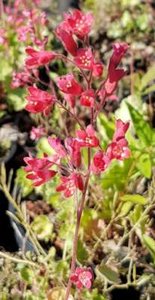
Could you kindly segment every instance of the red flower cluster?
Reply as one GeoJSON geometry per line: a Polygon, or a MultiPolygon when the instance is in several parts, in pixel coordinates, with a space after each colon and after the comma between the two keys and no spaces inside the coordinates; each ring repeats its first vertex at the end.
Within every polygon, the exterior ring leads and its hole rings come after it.
{"type": "Polygon", "coordinates": [[[112,160],[115,159],[119,160],[123,160],[129,157],[130,155],[130,151],[128,147],[128,143],[125,137],[126,131],[127,131],[129,126],[129,122],[125,123],[123,121],[119,120],[117,120],[116,123],[116,130],[113,137],[112,141],[108,146],[106,152],[100,150],[94,155],[93,162],[91,166],[91,170],[95,173],[98,174],[105,170],[109,165],[112,160]]]}
{"type": "Polygon", "coordinates": [[[26,99],[27,99],[28,103],[25,108],[28,111],[34,113],[39,113],[43,112],[45,114],[43,115],[48,115],[53,104],[54,104],[55,100],[54,96],[53,96],[49,93],[45,91],[43,91],[35,87],[30,86],[28,89],[29,94],[26,99]]]}
{"type": "Polygon", "coordinates": [[[44,65],[49,64],[49,62],[55,59],[57,55],[55,52],[51,51],[42,51],[44,50],[38,51],[36,50],[31,47],[27,47],[29,48],[26,48],[26,52],[29,56],[25,61],[27,68],[31,68],[38,67],[44,65]]]}
{"type": "MultiPolygon", "coordinates": [[[[65,14],[64,19],[56,29],[56,34],[63,44],[65,48],[73,57],[73,64],[80,69],[81,75],[85,74],[85,78],[88,84],[86,89],[80,84],[72,73],[61,76],[56,79],[56,83],[59,90],[64,94],[64,98],[71,107],[75,107],[75,105],[78,97],[81,105],[97,111],[100,106],[96,98],[98,95],[102,104],[102,98],[111,97],[119,81],[125,73],[123,69],[119,69],[118,66],[128,47],[126,43],[117,43],[113,45],[114,50],[109,63],[107,79],[102,83],[97,94],[92,87],[91,82],[92,76],[101,77],[103,70],[103,66],[100,62],[95,60],[94,54],[92,50],[89,46],[81,48],[78,48],[77,38],[82,42],[87,39],[90,32],[93,21],[93,16],[89,13],[85,14],[77,10],[75,10],[68,14],[65,14]],[[88,73],[89,79],[86,78],[88,73]]],[[[81,175],[79,171],[82,166],[81,148],[94,148],[99,147],[99,140],[92,125],[88,125],[85,129],[77,129],[75,138],[67,137],[63,143],[57,138],[49,138],[49,143],[55,152],[53,156],[49,157],[49,161],[57,166],[60,174],[62,174],[60,184],[57,188],[57,191],[62,191],[65,197],[69,197],[73,195],[76,189],[83,191],[84,183],[83,175],[81,175]]],[[[127,140],[125,139],[125,135],[130,123],[124,123],[120,120],[116,121],[116,131],[111,142],[108,146],[105,152],[100,148],[93,157],[93,161],[90,166],[92,171],[97,174],[105,170],[113,159],[122,160],[130,156],[127,140]]],[[[28,92],[26,109],[33,113],[38,113],[43,112],[46,116],[50,111],[51,107],[56,100],[52,89],[52,94],[46,91],[42,91],[36,87],[32,86],[28,88],[28,92]]],[[[30,47],[26,49],[28,56],[26,60],[26,66],[30,69],[45,65],[55,58],[62,58],[56,52],[41,50],[37,51],[30,47]]],[[[42,133],[41,129],[37,131],[33,129],[32,133],[32,137],[37,139],[42,133]]],[[[38,163],[38,158],[36,162],[38,163]]]]}
{"type": "Polygon", "coordinates": [[[65,197],[67,198],[73,195],[76,191],[76,189],[80,189],[78,190],[83,191],[84,186],[82,176],[80,174],[76,173],[72,173],[71,175],[67,176],[65,176],[61,177],[61,183],[57,188],[56,190],[59,192],[63,192],[64,196],[65,197]]]}
{"type": "Polygon", "coordinates": [[[53,177],[56,175],[56,171],[52,170],[51,169],[51,168],[53,164],[47,157],[39,158],[34,158],[31,156],[27,156],[29,157],[25,157],[24,160],[27,165],[24,170],[28,173],[26,177],[29,179],[33,180],[33,182],[34,186],[38,186],[48,181],[53,177]]]}
{"type": "Polygon", "coordinates": [[[77,130],[76,133],[76,139],[75,137],[76,143],[77,143],[79,147],[86,147],[91,148],[99,146],[99,140],[96,135],[95,131],[92,126],[93,125],[88,125],[86,129],[87,130],[77,130]]]}
{"type": "Polygon", "coordinates": [[[76,56],[78,47],[76,42],[74,38],[74,35],[80,39],[84,39],[89,33],[90,32],[93,21],[93,15],[89,13],[85,14],[78,10],[74,10],[71,14],[65,14],[65,16],[64,21],[60,23],[58,27],[56,29],[56,34],[57,36],[61,41],[64,47],[71,55],[76,56]]]}
{"type": "Polygon", "coordinates": [[[76,80],[73,75],[74,74],[68,74],[57,78],[57,85],[60,90],[64,93],[71,95],[76,96],[80,95],[82,91],[82,87],[80,85],[76,80]]]}

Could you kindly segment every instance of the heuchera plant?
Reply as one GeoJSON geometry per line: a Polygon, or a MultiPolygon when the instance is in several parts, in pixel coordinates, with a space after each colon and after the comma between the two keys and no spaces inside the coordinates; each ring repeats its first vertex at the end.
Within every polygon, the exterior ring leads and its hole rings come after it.
{"type": "MultiPolygon", "coordinates": [[[[93,273],[90,267],[77,265],[77,253],[78,235],[82,213],[86,203],[90,179],[92,175],[98,176],[107,169],[113,160],[117,160],[122,161],[130,156],[130,151],[128,147],[128,143],[125,136],[130,123],[120,120],[116,120],[116,125],[115,132],[111,141],[106,149],[102,149],[96,124],[97,116],[102,110],[107,100],[113,97],[119,81],[125,74],[124,69],[118,67],[128,48],[127,43],[115,43],[113,46],[113,52],[111,56],[107,70],[103,76],[103,63],[96,58],[95,53],[89,42],[89,34],[91,30],[93,22],[93,17],[91,13],[84,13],[78,10],[74,10],[64,15],[64,19],[58,26],[55,31],[56,36],[62,43],[67,53],[66,55],[43,49],[43,43],[40,48],[36,42],[36,49],[29,47],[26,49],[27,57],[25,61],[25,67],[28,86],[27,91],[27,103],[25,109],[33,114],[42,114],[44,118],[49,115],[54,106],[65,110],[74,120],[77,124],[77,129],[74,135],[68,136],[63,141],[58,137],[49,136],[48,140],[49,144],[53,150],[53,155],[44,154],[43,158],[35,158],[30,154],[25,158],[27,177],[33,181],[34,186],[39,186],[51,180],[56,175],[59,179],[59,183],[57,187],[57,191],[62,193],[62,197],[67,198],[72,196],[75,202],[76,216],[76,223],[73,244],[72,256],[69,279],[67,284],[65,300],[69,298],[73,284],[79,289],[84,288],[90,289],[93,283],[93,273]],[[62,76],[57,77],[55,81],[50,80],[46,91],[41,90],[37,85],[40,80],[38,74],[37,68],[44,65],[48,72],[50,62],[54,60],[63,60],[73,66],[74,71],[62,76]],[[84,119],[79,118],[78,111],[79,107],[82,107],[89,112],[89,123],[84,119]],[[83,154],[87,150],[87,165],[85,162],[83,154]],[[33,73],[33,82],[28,80],[32,77],[33,73]]],[[[44,134],[44,127],[32,128],[31,137],[37,140],[40,136],[44,134]]]]}

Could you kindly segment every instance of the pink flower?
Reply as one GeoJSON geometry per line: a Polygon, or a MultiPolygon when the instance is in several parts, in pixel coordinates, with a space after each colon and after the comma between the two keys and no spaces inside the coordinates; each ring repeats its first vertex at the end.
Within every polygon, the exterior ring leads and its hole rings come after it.
{"type": "Polygon", "coordinates": [[[69,31],[65,30],[64,26],[64,22],[58,26],[56,30],[56,34],[58,38],[59,38],[63,45],[66,51],[70,53],[71,55],[75,56],[77,51],[77,45],[74,39],[73,38],[72,33],[69,31]]]}
{"type": "Polygon", "coordinates": [[[65,145],[69,155],[70,161],[72,165],[73,166],[77,168],[79,168],[81,164],[81,154],[79,146],[76,142],[75,139],[71,138],[66,138],[65,143],[65,145]]]}
{"type": "Polygon", "coordinates": [[[37,140],[41,138],[42,136],[46,134],[45,128],[41,126],[37,127],[32,127],[30,134],[30,138],[33,140],[37,140]]]}
{"type": "Polygon", "coordinates": [[[126,139],[123,138],[116,142],[113,142],[108,146],[107,151],[106,153],[110,160],[115,159],[119,160],[123,160],[130,157],[130,149],[128,147],[128,141],[127,143],[126,139]]]}
{"type": "Polygon", "coordinates": [[[130,151],[128,147],[128,143],[126,139],[125,140],[125,135],[129,127],[129,122],[126,122],[126,123],[119,119],[116,122],[116,128],[112,141],[108,147],[107,150],[107,154],[110,160],[114,159],[123,160],[126,158],[128,158],[130,155],[130,151]]]}
{"type": "Polygon", "coordinates": [[[44,50],[39,51],[35,50],[31,47],[27,47],[29,48],[26,48],[26,52],[29,56],[26,60],[26,65],[28,68],[32,68],[48,64],[48,63],[54,59],[58,55],[55,52],[51,51],[42,51],[44,50]]]}
{"type": "Polygon", "coordinates": [[[17,34],[19,41],[23,42],[27,41],[31,36],[31,38],[34,37],[34,30],[32,26],[30,24],[29,26],[27,25],[23,26],[19,26],[21,27],[17,28],[16,32],[17,30],[17,34]]]}
{"type": "Polygon", "coordinates": [[[88,125],[86,129],[87,130],[77,130],[76,133],[76,137],[75,139],[77,143],[79,146],[80,147],[90,147],[90,148],[99,146],[99,140],[96,136],[96,133],[92,126],[93,125],[88,125]]]}
{"type": "Polygon", "coordinates": [[[71,274],[70,278],[71,282],[73,282],[76,286],[79,289],[84,288],[82,287],[89,289],[90,289],[92,285],[92,281],[93,277],[92,272],[90,268],[85,268],[77,267],[73,274],[71,274]]]}
{"type": "Polygon", "coordinates": [[[124,69],[117,69],[117,67],[119,64],[122,58],[126,52],[128,48],[128,45],[125,43],[117,43],[113,45],[113,53],[110,59],[108,70],[108,76],[104,87],[105,87],[106,92],[108,95],[112,94],[117,87],[118,82],[125,74],[125,73],[124,69]]]}
{"type": "Polygon", "coordinates": [[[61,140],[58,138],[53,138],[49,137],[48,140],[49,143],[52,148],[53,148],[56,153],[56,155],[59,160],[63,158],[67,158],[74,167],[80,167],[81,161],[81,155],[80,150],[77,144],[73,138],[66,138],[65,140],[64,147],[63,144],[62,145],[61,140]]]}
{"type": "Polygon", "coordinates": [[[87,90],[81,94],[80,100],[80,104],[83,106],[90,107],[94,107],[95,98],[95,94],[93,89],[88,89],[90,90],[87,90]]]}
{"type": "Polygon", "coordinates": [[[58,138],[53,138],[49,137],[48,140],[48,141],[50,145],[59,157],[60,158],[64,158],[67,154],[67,153],[64,146],[61,144],[61,140],[58,138]]]}
{"type": "Polygon", "coordinates": [[[95,62],[93,65],[93,75],[94,77],[98,77],[102,76],[103,70],[103,64],[100,62],[95,62]]]}
{"type": "Polygon", "coordinates": [[[116,69],[119,64],[121,61],[121,60],[125,54],[129,47],[127,43],[116,43],[114,44],[113,45],[113,53],[110,59],[109,68],[111,68],[116,69]]]}
{"type": "Polygon", "coordinates": [[[82,91],[82,87],[80,85],[76,80],[73,75],[74,74],[68,74],[57,78],[57,85],[59,89],[63,92],[67,94],[74,95],[74,96],[76,95],[80,95],[82,91]]]}
{"type": "Polygon", "coordinates": [[[86,70],[93,70],[94,62],[94,58],[91,48],[81,48],[77,50],[77,53],[74,59],[75,64],[80,68],[86,70]]]}
{"type": "Polygon", "coordinates": [[[99,174],[107,168],[110,162],[110,159],[103,151],[99,150],[94,156],[92,165],[91,166],[92,173],[93,171],[95,174],[99,174]]]}
{"type": "Polygon", "coordinates": [[[93,15],[90,13],[84,13],[79,10],[75,10],[70,14],[65,14],[65,20],[68,24],[69,25],[72,32],[73,33],[79,38],[82,39],[88,35],[91,29],[93,21],[93,15]]]}
{"type": "Polygon", "coordinates": [[[49,93],[45,91],[43,91],[35,87],[32,86],[28,88],[29,95],[27,97],[28,103],[25,108],[28,111],[32,113],[38,113],[42,112],[46,115],[49,113],[52,106],[55,100],[53,96],[49,93]]]}
{"type": "Polygon", "coordinates": [[[126,123],[119,119],[117,120],[116,121],[116,127],[115,132],[113,137],[113,141],[116,141],[125,137],[125,135],[129,127],[130,123],[128,122],[126,122],[126,123]]]}
{"type": "Polygon", "coordinates": [[[55,171],[50,169],[53,164],[53,163],[49,161],[47,157],[39,158],[34,158],[30,156],[26,157],[25,156],[24,160],[27,165],[24,169],[28,174],[26,177],[29,179],[33,180],[34,187],[35,186],[39,186],[45,183],[50,180],[50,179],[56,175],[56,173],[55,171]]]}
{"type": "Polygon", "coordinates": [[[128,147],[128,143],[126,139],[125,140],[125,135],[129,127],[129,122],[126,122],[126,123],[119,119],[116,122],[116,128],[115,132],[113,136],[112,142],[108,145],[106,152],[104,152],[100,150],[94,155],[93,162],[91,166],[91,171],[96,174],[101,174],[99,173],[103,171],[109,166],[110,162],[114,159],[121,160],[123,160],[130,157],[130,151],[128,147]]]}
{"type": "Polygon", "coordinates": [[[72,175],[66,176],[61,177],[61,184],[55,189],[59,192],[63,192],[64,197],[69,198],[67,197],[71,197],[75,192],[77,188],[78,189],[82,192],[84,187],[83,180],[80,174],[74,173],[70,174],[72,175]]]}
{"type": "Polygon", "coordinates": [[[30,83],[32,83],[32,79],[30,73],[26,70],[18,73],[17,72],[13,72],[13,75],[11,84],[11,88],[16,89],[14,88],[23,87],[27,84],[30,83]]]}

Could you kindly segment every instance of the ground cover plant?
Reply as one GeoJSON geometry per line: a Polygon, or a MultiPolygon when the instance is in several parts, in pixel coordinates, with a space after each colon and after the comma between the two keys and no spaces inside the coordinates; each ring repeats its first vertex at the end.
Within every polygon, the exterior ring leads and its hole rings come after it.
{"type": "MultiPolygon", "coordinates": [[[[0,79],[1,87],[1,123],[0,140],[1,158],[0,185],[2,201],[9,204],[5,212],[15,237],[13,250],[1,242],[0,261],[0,281],[1,299],[18,299],[79,300],[90,299],[95,300],[122,299],[125,293],[134,299],[155,299],[155,273],[154,269],[155,255],[154,227],[155,201],[154,186],[155,144],[154,115],[155,65],[148,66],[142,70],[135,70],[132,50],[132,31],[129,30],[129,40],[116,40],[109,44],[110,52],[103,57],[101,52],[94,40],[93,28],[96,21],[92,11],[72,9],[64,14],[54,29],[47,20],[46,16],[39,7],[39,1],[16,1],[5,6],[1,1],[1,37],[0,41],[1,71],[0,79]]],[[[88,2],[84,7],[91,6],[88,2]]]]}

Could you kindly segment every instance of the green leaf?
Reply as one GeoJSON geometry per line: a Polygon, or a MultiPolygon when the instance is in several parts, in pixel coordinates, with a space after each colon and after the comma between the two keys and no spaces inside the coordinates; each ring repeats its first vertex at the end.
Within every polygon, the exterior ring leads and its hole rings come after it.
{"type": "Polygon", "coordinates": [[[4,81],[6,78],[7,77],[11,75],[12,71],[12,67],[10,65],[9,59],[8,61],[3,59],[4,58],[0,57],[0,81],[4,81]]]}
{"type": "Polygon", "coordinates": [[[145,95],[146,95],[155,91],[155,84],[154,84],[150,86],[144,90],[142,94],[145,95]]]}
{"type": "Polygon", "coordinates": [[[123,201],[127,201],[129,202],[129,201],[133,203],[138,204],[144,205],[148,203],[146,202],[148,202],[146,198],[138,194],[133,194],[129,195],[131,194],[127,194],[121,197],[122,202],[123,201]]]}
{"type": "Polygon", "coordinates": [[[143,153],[139,158],[137,162],[137,166],[140,171],[142,175],[149,179],[151,178],[152,170],[152,165],[150,155],[146,153],[143,153]]]}
{"type": "Polygon", "coordinates": [[[119,283],[120,281],[119,274],[108,266],[104,264],[102,265],[101,265],[96,268],[96,272],[101,276],[104,276],[107,281],[114,283],[119,283]]]}
{"type": "Polygon", "coordinates": [[[153,259],[153,260],[155,264],[155,240],[153,239],[149,236],[145,234],[143,236],[143,241],[145,245],[150,253],[153,259]]]}
{"type": "Polygon", "coordinates": [[[40,215],[36,217],[35,217],[34,221],[32,223],[32,227],[33,231],[37,234],[38,239],[48,241],[52,238],[53,225],[49,219],[46,215],[40,215]]]}
{"type": "Polygon", "coordinates": [[[41,140],[40,138],[37,144],[38,157],[42,157],[44,153],[48,154],[49,155],[55,154],[55,152],[50,145],[49,146],[48,139],[46,137],[42,137],[41,140]]]}
{"type": "Polygon", "coordinates": [[[139,18],[136,18],[136,24],[139,30],[140,29],[141,31],[145,31],[147,29],[148,25],[148,15],[146,14],[142,14],[137,17],[139,18]]]}
{"type": "Polygon", "coordinates": [[[11,91],[12,92],[8,93],[8,96],[7,101],[10,106],[10,108],[16,111],[18,111],[22,110],[25,106],[26,103],[25,98],[25,93],[24,89],[18,88],[20,89],[13,90],[15,91],[11,90],[11,91]]]}
{"type": "Polygon", "coordinates": [[[154,138],[155,140],[155,135],[154,131],[146,121],[144,120],[143,115],[138,112],[131,104],[127,103],[128,108],[132,119],[135,130],[136,133],[138,137],[145,146],[150,146],[150,143],[151,145],[154,138]]]}
{"type": "Polygon", "coordinates": [[[33,279],[34,273],[33,272],[29,267],[25,266],[20,270],[20,272],[22,279],[23,279],[27,282],[31,284],[33,279]]]}
{"type": "Polygon", "coordinates": [[[30,194],[33,190],[33,186],[32,181],[26,178],[26,173],[23,168],[21,168],[17,170],[16,180],[16,184],[20,186],[22,190],[22,194],[24,198],[25,197],[30,194]]]}
{"type": "Polygon", "coordinates": [[[155,79],[155,63],[154,65],[150,67],[146,74],[142,77],[141,84],[141,89],[144,89],[149,83],[155,79]]]}
{"type": "Polygon", "coordinates": [[[86,263],[88,259],[88,252],[84,244],[85,243],[79,240],[78,242],[77,257],[78,261],[82,264],[86,263]]]}
{"type": "Polygon", "coordinates": [[[122,204],[124,205],[122,205],[120,213],[119,212],[118,217],[124,217],[129,214],[129,213],[131,210],[133,206],[133,205],[134,204],[129,201],[126,202],[122,204]]]}
{"type": "Polygon", "coordinates": [[[100,113],[98,117],[97,122],[99,130],[100,133],[103,138],[104,141],[107,142],[112,139],[112,138],[114,131],[115,125],[114,127],[114,122],[109,120],[103,113],[100,113]]]}
{"type": "Polygon", "coordinates": [[[142,205],[138,204],[134,207],[134,210],[130,213],[130,217],[134,225],[135,224],[137,223],[137,222],[140,218],[143,212],[142,207],[142,205]]]}
{"type": "Polygon", "coordinates": [[[141,276],[136,282],[137,286],[140,287],[141,286],[145,286],[147,282],[148,283],[149,282],[153,274],[149,275],[145,274],[141,276]]]}
{"type": "Polygon", "coordinates": [[[102,185],[103,189],[106,189],[114,187],[115,189],[115,187],[119,190],[120,190],[124,189],[124,185],[126,184],[127,179],[127,175],[131,166],[132,162],[132,158],[119,163],[119,162],[114,161],[107,170],[103,173],[102,178],[102,185]]]}

